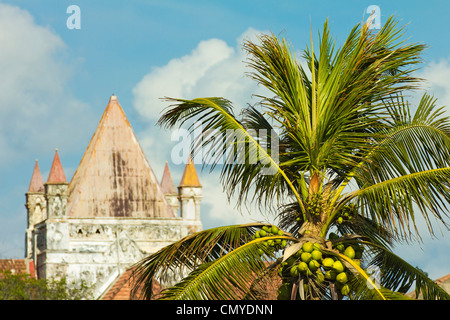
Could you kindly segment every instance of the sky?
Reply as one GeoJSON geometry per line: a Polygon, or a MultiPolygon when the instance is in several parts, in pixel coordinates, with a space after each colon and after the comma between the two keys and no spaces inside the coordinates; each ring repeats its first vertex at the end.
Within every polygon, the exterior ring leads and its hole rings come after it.
{"type": "MultiPolygon", "coordinates": [[[[405,29],[405,41],[423,43],[429,46],[422,56],[423,62],[416,74],[427,80],[422,88],[437,97],[439,105],[450,106],[450,50],[448,16],[450,5],[448,1],[431,0],[426,2],[394,1],[197,1],[154,0],[100,1],[15,0],[0,2],[0,215],[0,258],[23,258],[26,224],[25,196],[36,158],[46,181],[56,147],[58,149],[67,179],[71,179],[92,136],[111,95],[116,95],[132,126],[156,176],[160,179],[167,160],[176,186],[185,165],[172,161],[172,151],[177,142],[171,138],[173,132],[155,125],[167,103],[161,97],[188,98],[219,96],[230,99],[237,108],[256,101],[253,95],[264,92],[244,74],[248,71],[245,63],[246,57],[241,48],[243,39],[254,39],[257,34],[271,32],[288,40],[298,53],[309,45],[311,30],[315,36],[328,18],[332,34],[338,44],[345,40],[352,27],[368,17],[366,10],[371,4],[379,7],[381,25],[393,14],[405,29]],[[79,12],[68,10],[72,4],[78,6],[79,12]]],[[[204,196],[201,207],[201,216],[204,228],[261,220],[272,222],[273,217],[253,209],[240,211],[224,196],[217,172],[199,171],[204,196]]],[[[436,231],[436,237],[429,236],[424,225],[419,223],[423,242],[396,246],[395,252],[413,265],[425,270],[434,279],[450,273],[450,239],[448,230],[436,231]]],[[[412,94],[412,102],[418,99],[412,94]]]]}

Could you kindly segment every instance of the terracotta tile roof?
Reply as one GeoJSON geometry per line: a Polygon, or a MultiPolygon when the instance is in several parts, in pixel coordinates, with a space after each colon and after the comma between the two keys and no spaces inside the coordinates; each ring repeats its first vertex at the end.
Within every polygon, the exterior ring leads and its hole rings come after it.
{"type": "Polygon", "coordinates": [[[437,280],[434,281],[439,285],[449,280],[450,280],[450,273],[442,277],[437,279],[437,280]]]}
{"type": "Polygon", "coordinates": [[[9,271],[14,274],[30,274],[31,278],[35,276],[34,268],[34,265],[32,261],[29,262],[27,267],[27,261],[24,259],[0,259],[0,271],[9,271]]]}
{"type": "Polygon", "coordinates": [[[36,158],[35,164],[30,183],[28,191],[28,193],[44,192],[45,187],[44,186],[44,181],[38,164],[38,160],[36,158]]]}
{"type": "Polygon", "coordinates": [[[189,157],[187,164],[186,164],[184,172],[181,180],[179,186],[200,187],[201,187],[201,185],[196,171],[195,166],[191,157],[189,157]]]}
{"type": "MultiPolygon", "coordinates": [[[[101,300],[130,300],[132,299],[131,295],[131,291],[133,286],[133,282],[131,276],[134,269],[130,268],[120,276],[116,280],[114,283],[103,296],[101,300]]],[[[157,295],[161,290],[161,286],[157,283],[156,283],[153,290],[157,295]]],[[[139,292],[137,296],[139,297],[139,292]]]]}
{"type": "Polygon", "coordinates": [[[54,158],[50,172],[47,181],[47,183],[66,183],[67,181],[64,172],[58,153],[58,149],[56,149],[54,158]]]}
{"type": "Polygon", "coordinates": [[[165,217],[171,218],[175,216],[167,202],[155,175],[116,96],[112,95],[110,99],[94,134],[69,185],[68,195],[67,216],[82,218],[87,217],[123,217],[142,218],[165,217]]]}

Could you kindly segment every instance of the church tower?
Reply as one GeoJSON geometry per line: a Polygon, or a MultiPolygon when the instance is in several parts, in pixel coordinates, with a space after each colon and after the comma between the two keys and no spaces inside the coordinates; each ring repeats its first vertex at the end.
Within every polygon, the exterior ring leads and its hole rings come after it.
{"type": "Polygon", "coordinates": [[[45,193],[47,204],[47,218],[60,218],[64,217],[66,213],[67,199],[67,191],[68,185],[61,162],[58,153],[58,149],[56,149],[53,161],[47,181],[45,184],[45,193]]]}
{"type": "Polygon", "coordinates": [[[190,156],[186,164],[182,178],[178,187],[178,195],[180,203],[180,215],[183,220],[190,224],[191,231],[196,232],[202,230],[202,225],[200,219],[200,204],[202,197],[202,186],[200,183],[195,166],[191,157],[190,156]]]}
{"type": "Polygon", "coordinates": [[[52,279],[65,278],[67,282],[79,285],[83,282],[91,286],[95,297],[101,297],[126,270],[146,256],[192,233],[202,230],[200,218],[200,203],[202,196],[202,187],[191,159],[186,166],[178,190],[174,186],[167,162],[160,184],[156,177],[116,96],[112,95],[74,175],[68,184],[57,149],[47,181],[44,183],[39,167],[36,162],[26,198],[28,221],[26,236],[26,257],[34,262],[39,278],[52,279]]]}
{"type": "Polygon", "coordinates": [[[25,206],[27,210],[27,228],[26,232],[25,255],[25,259],[34,259],[32,247],[34,242],[33,237],[34,226],[42,221],[46,219],[46,207],[45,190],[44,181],[38,164],[38,160],[36,159],[34,168],[28,190],[26,194],[26,202],[25,206]]]}
{"type": "Polygon", "coordinates": [[[45,198],[47,206],[47,210],[45,220],[41,223],[37,225],[37,241],[35,249],[37,253],[37,267],[38,276],[42,278],[59,278],[64,277],[67,269],[67,263],[62,258],[69,250],[69,224],[66,219],[67,193],[68,185],[57,149],[56,149],[53,161],[48,178],[45,184],[45,198]]]}

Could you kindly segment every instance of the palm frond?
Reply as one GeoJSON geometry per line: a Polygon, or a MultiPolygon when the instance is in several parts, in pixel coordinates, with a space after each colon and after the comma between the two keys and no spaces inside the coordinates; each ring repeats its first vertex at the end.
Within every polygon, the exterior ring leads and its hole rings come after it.
{"type": "Polygon", "coordinates": [[[445,217],[448,217],[448,210],[447,205],[450,200],[450,167],[435,169],[405,175],[375,184],[350,193],[348,198],[357,198],[363,215],[370,216],[372,220],[376,221],[388,228],[394,233],[400,233],[406,237],[411,234],[411,226],[414,228],[415,234],[419,234],[415,222],[414,208],[417,206],[426,222],[430,233],[434,233],[429,215],[433,216],[446,225],[445,217]]]}
{"type": "Polygon", "coordinates": [[[273,257],[271,250],[266,244],[266,241],[280,239],[290,239],[286,236],[270,236],[272,237],[258,238],[242,245],[213,261],[205,263],[200,265],[185,278],[174,286],[166,289],[162,291],[162,299],[181,300],[199,300],[203,299],[218,300],[228,300],[241,299],[245,296],[248,299],[252,297],[250,287],[253,281],[255,281],[266,268],[264,261],[263,256],[273,257]],[[263,250],[266,253],[262,256],[259,250],[263,250]]]}
{"type": "Polygon", "coordinates": [[[189,126],[190,133],[201,132],[200,136],[194,137],[192,148],[194,155],[202,151],[202,149],[214,150],[215,155],[211,159],[212,169],[218,164],[223,164],[221,171],[221,180],[229,198],[234,194],[238,193],[238,206],[247,199],[250,190],[254,191],[258,195],[252,198],[269,205],[276,195],[284,194],[287,185],[290,193],[300,200],[299,194],[279,163],[276,157],[278,150],[278,139],[273,130],[265,130],[266,138],[271,138],[269,143],[255,137],[256,129],[271,129],[270,125],[263,119],[261,114],[251,110],[247,113],[251,116],[246,123],[249,128],[235,117],[231,102],[222,98],[199,98],[190,100],[167,98],[167,100],[175,103],[158,121],[159,125],[170,128],[178,124],[182,126],[186,121],[197,120],[189,126]],[[249,127],[256,121],[265,127],[249,127]],[[252,184],[254,189],[249,189],[252,184]]]}
{"type": "Polygon", "coordinates": [[[397,240],[396,235],[391,232],[375,221],[374,221],[367,217],[360,215],[355,215],[351,221],[344,221],[343,223],[339,224],[336,223],[335,226],[340,234],[354,234],[359,235],[363,238],[373,243],[377,244],[386,248],[391,248],[395,240],[397,240]]]}
{"type": "Polygon", "coordinates": [[[429,216],[433,216],[446,225],[444,219],[448,214],[447,204],[450,200],[450,188],[448,176],[450,165],[450,119],[444,115],[444,109],[436,107],[435,99],[425,93],[412,117],[409,112],[409,106],[398,96],[385,103],[391,115],[388,126],[377,132],[372,149],[357,166],[351,170],[337,192],[341,192],[348,181],[353,178],[356,182],[360,189],[344,197],[345,201],[357,196],[367,216],[371,215],[372,219],[381,222],[400,233],[409,234],[409,221],[414,225],[414,208],[418,207],[428,225],[430,233],[432,228],[429,216]],[[381,195],[384,199],[382,204],[380,201],[381,195]]]}
{"type": "Polygon", "coordinates": [[[155,277],[160,283],[170,283],[175,278],[179,278],[187,271],[195,269],[200,264],[207,263],[219,258],[229,252],[251,240],[256,228],[266,225],[259,223],[253,223],[251,224],[225,226],[209,229],[192,234],[161,249],[157,252],[148,256],[135,264],[132,276],[136,285],[134,286],[133,295],[137,294],[140,287],[145,288],[140,294],[149,300],[153,294],[152,290],[155,277]]]}
{"type": "Polygon", "coordinates": [[[427,276],[423,271],[411,265],[389,250],[377,245],[369,243],[366,243],[367,247],[372,251],[373,256],[368,267],[372,266],[378,268],[382,271],[381,278],[381,285],[384,287],[394,291],[406,294],[415,282],[416,299],[419,292],[422,293],[425,300],[431,299],[446,300],[450,300],[450,295],[444,290],[434,281],[427,276]]]}

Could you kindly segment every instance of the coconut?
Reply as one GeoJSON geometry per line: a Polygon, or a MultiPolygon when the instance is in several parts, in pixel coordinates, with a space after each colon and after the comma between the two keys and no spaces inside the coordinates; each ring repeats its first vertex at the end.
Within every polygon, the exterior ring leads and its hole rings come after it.
{"type": "Polygon", "coordinates": [[[316,242],[316,243],[313,244],[313,249],[315,250],[319,250],[320,252],[322,248],[320,244],[316,242]]]}
{"type": "Polygon", "coordinates": [[[307,242],[305,242],[302,247],[303,251],[306,252],[310,253],[314,250],[313,243],[309,241],[307,242]]]}
{"type": "Polygon", "coordinates": [[[259,234],[261,234],[259,235],[263,237],[267,235],[267,231],[263,230],[260,230],[259,234]]]}
{"type": "Polygon", "coordinates": [[[320,266],[320,265],[317,260],[312,259],[309,263],[308,265],[310,270],[314,272],[315,271],[317,271],[320,266]]]}
{"type": "Polygon", "coordinates": [[[298,270],[299,272],[297,265],[293,265],[290,269],[290,272],[291,276],[295,277],[298,276],[298,270]]]}
{"type": "Polygon", "coordinates": [[[337,281],[341,283],[344,284],[348,281],[348,277],[346,273],[347,272],[342,272],[338,274],[337,273],[336,280],[337,281]]]}
{"type": "Polygon", "coordinates": [[[297,266],[298,271],[303,272],[307,271],[308,269],[308,265],[304,262],[300,262],[297,266]]]}
{"type": "Polygon", "coordinates": [[[273,234],[277,234],[279,229],[275,226],[273,226],[271,227],[271,231],[273,234]]]}
{"type": "Polygon", "coordinates": [[[332,269],[338,273],[340,273],[344,271],[344,265],[339,261],[335,261],[332,266],[332,269]]]}
{"type": "Polygon", "coordinates": [[[328,270],[329,269],[331,269],[334,262],[334,260],[333,259],[328,257],[328,258],[323,259],[322,264],[324,268],[328,270]]]}
{"type": "Polygon", "coordinates": [[[350,291],[350,289],[348,285],[346,283],[341,289],[341,294],[344,296],[348,295],[350,291]]]}
{"type": "Polygon", "coordinates": [[[355,258],[355,251],[352,246],[347,246],[347,247],[344,252],[344,256],[345,255],[351,259],[355,258]]]}
{"type": "Polygon", "coordinates": [[[301,261],[308,263],[311,259],[311,254],[308,252],[303,252],[300,257],[301,259],[301,261]]]}
{"type": "Polygon", "coordinates": [[[287,244],[287,241],[286,240],[282,240],[280,244],[283,249],[287,244]]]}
{"type": "Polygon", "coordinates": [[[313,250],[311,254],[312,259],[319,261],[323,260],[322,259],[322,252],[318,250],[313,250]]]}
{"type": "Polygon", "coordinates": [[[325,279],[324,275],[319,269],[316,273],[316,281],[320,283],[322,283],[325,279]]]}

